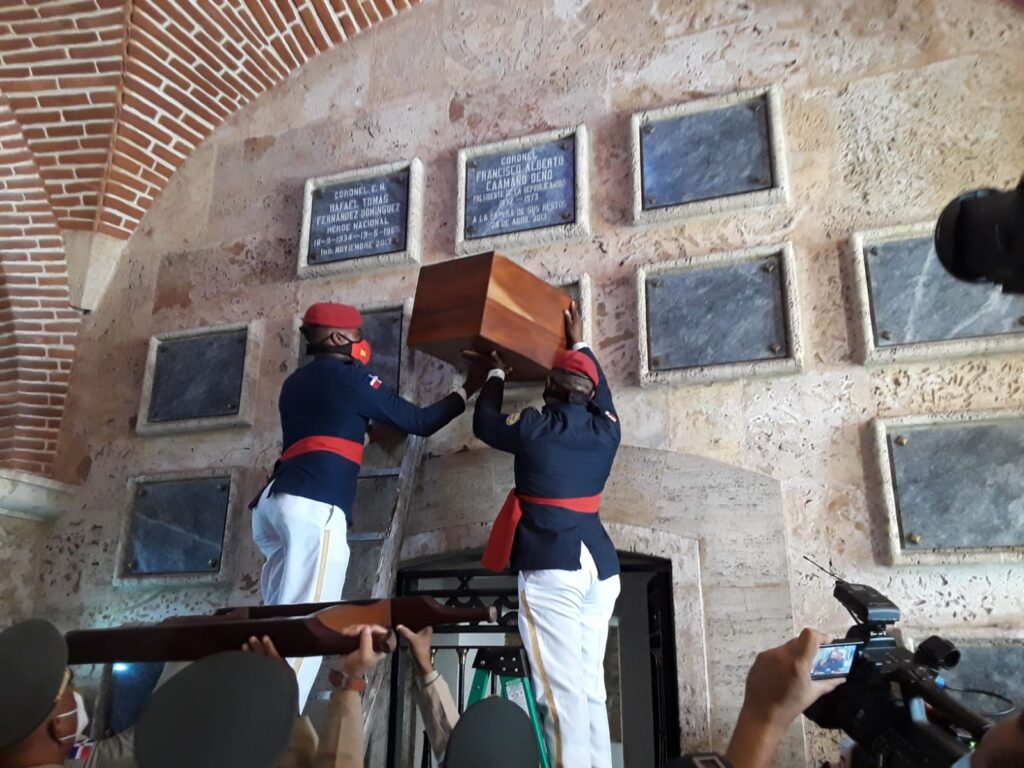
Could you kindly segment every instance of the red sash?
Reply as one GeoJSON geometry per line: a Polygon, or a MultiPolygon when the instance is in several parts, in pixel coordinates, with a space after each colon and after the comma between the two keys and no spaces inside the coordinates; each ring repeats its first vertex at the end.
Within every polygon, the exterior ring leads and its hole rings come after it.
{"type": "Polygon", "coordinates": [[[345,438],[326,436],[311,436],[299,440],[288,447],[280,457],[280,461],[285,461],[306,453],[317,451],[327,451],[338,455],[358,465],[362,463],[364,449],[362,444],[345,438]]]}
{"type": "Polygon", "coordinates": [[[509,493],[492,527],[491,533],[481,561],[482,565],[489,570],[499,572],[506,570],[509,564],[516,530],[522,516],[521,502],[531,503],[557,507],[584,514],[596,514],[599,510],[601,498],[600,494],[594,496],[558,499],[518,495],[513,488],[509,493]]]}

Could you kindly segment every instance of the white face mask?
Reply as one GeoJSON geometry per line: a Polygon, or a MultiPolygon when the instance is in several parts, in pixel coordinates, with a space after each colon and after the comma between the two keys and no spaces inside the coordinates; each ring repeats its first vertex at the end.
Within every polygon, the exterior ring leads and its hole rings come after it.
{"type": "Polygon", "coordinates": [[[88,715],[86,711],[84,699],[78,691],[73,691],[73,696],[77,707],[73,710],[57,715],[58,718],[76,716],[76,729],[74,734],[60,739],[62,741],[72,739],[77,743],[85,740],[84,734],[89,722],[88,715]]]}

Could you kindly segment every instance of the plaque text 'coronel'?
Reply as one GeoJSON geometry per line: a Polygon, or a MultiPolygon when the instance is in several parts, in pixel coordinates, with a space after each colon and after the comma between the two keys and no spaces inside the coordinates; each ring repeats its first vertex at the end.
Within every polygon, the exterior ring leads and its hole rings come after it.
{"type": "Polygon", "coordinates": [[[308,263],[316,263],[337,261],[396,252],[405,250],[408,197],[408,172],[390,176],[383,176],[321,187],[314,190],[309,230],[308,263]]]}

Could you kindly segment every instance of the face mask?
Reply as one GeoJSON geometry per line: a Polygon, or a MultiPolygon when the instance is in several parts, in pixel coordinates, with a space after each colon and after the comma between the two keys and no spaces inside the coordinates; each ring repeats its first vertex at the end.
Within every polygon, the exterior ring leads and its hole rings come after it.
{"type": "Polygon", "coordinates": [[[61,741],[74,739],[76,743],[85,739],[84,734],[89,722],[88,715],[86,711],[84,699],[76,690],[73,694],[77,708],[68,712],[57,715],[57,718],[69,717],[76,714],[76,730],[74,734],[60,739],[61,741]]]}
{"type": "Polygon", "coordinates": [[[581,405],[585,404],[589,401],[589,397],[580,392],[569,390],[549,381],[546,386],[543,393],[543,398],[551,398],[577,405],[581,405]]]}
{"type": "Polygon", "coordinates": [[[356,362],[365,365],[370,362],[372,355],[371,344],[364,339],[357,342],[350,343],[348,346],[348,355],[356,362]]]}

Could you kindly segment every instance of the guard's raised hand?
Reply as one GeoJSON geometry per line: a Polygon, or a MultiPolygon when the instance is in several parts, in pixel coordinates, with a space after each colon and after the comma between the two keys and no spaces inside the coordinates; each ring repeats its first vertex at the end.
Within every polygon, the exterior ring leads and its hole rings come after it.
{"type": "Polygon", "coordinates": [[[565,321],[566,343],[567,348],[570,349],[576,344],[583,341],[584,330],[583,329],[583,322],[576,301],[571,301],[570,308],[564,311],[565,321]]]}

